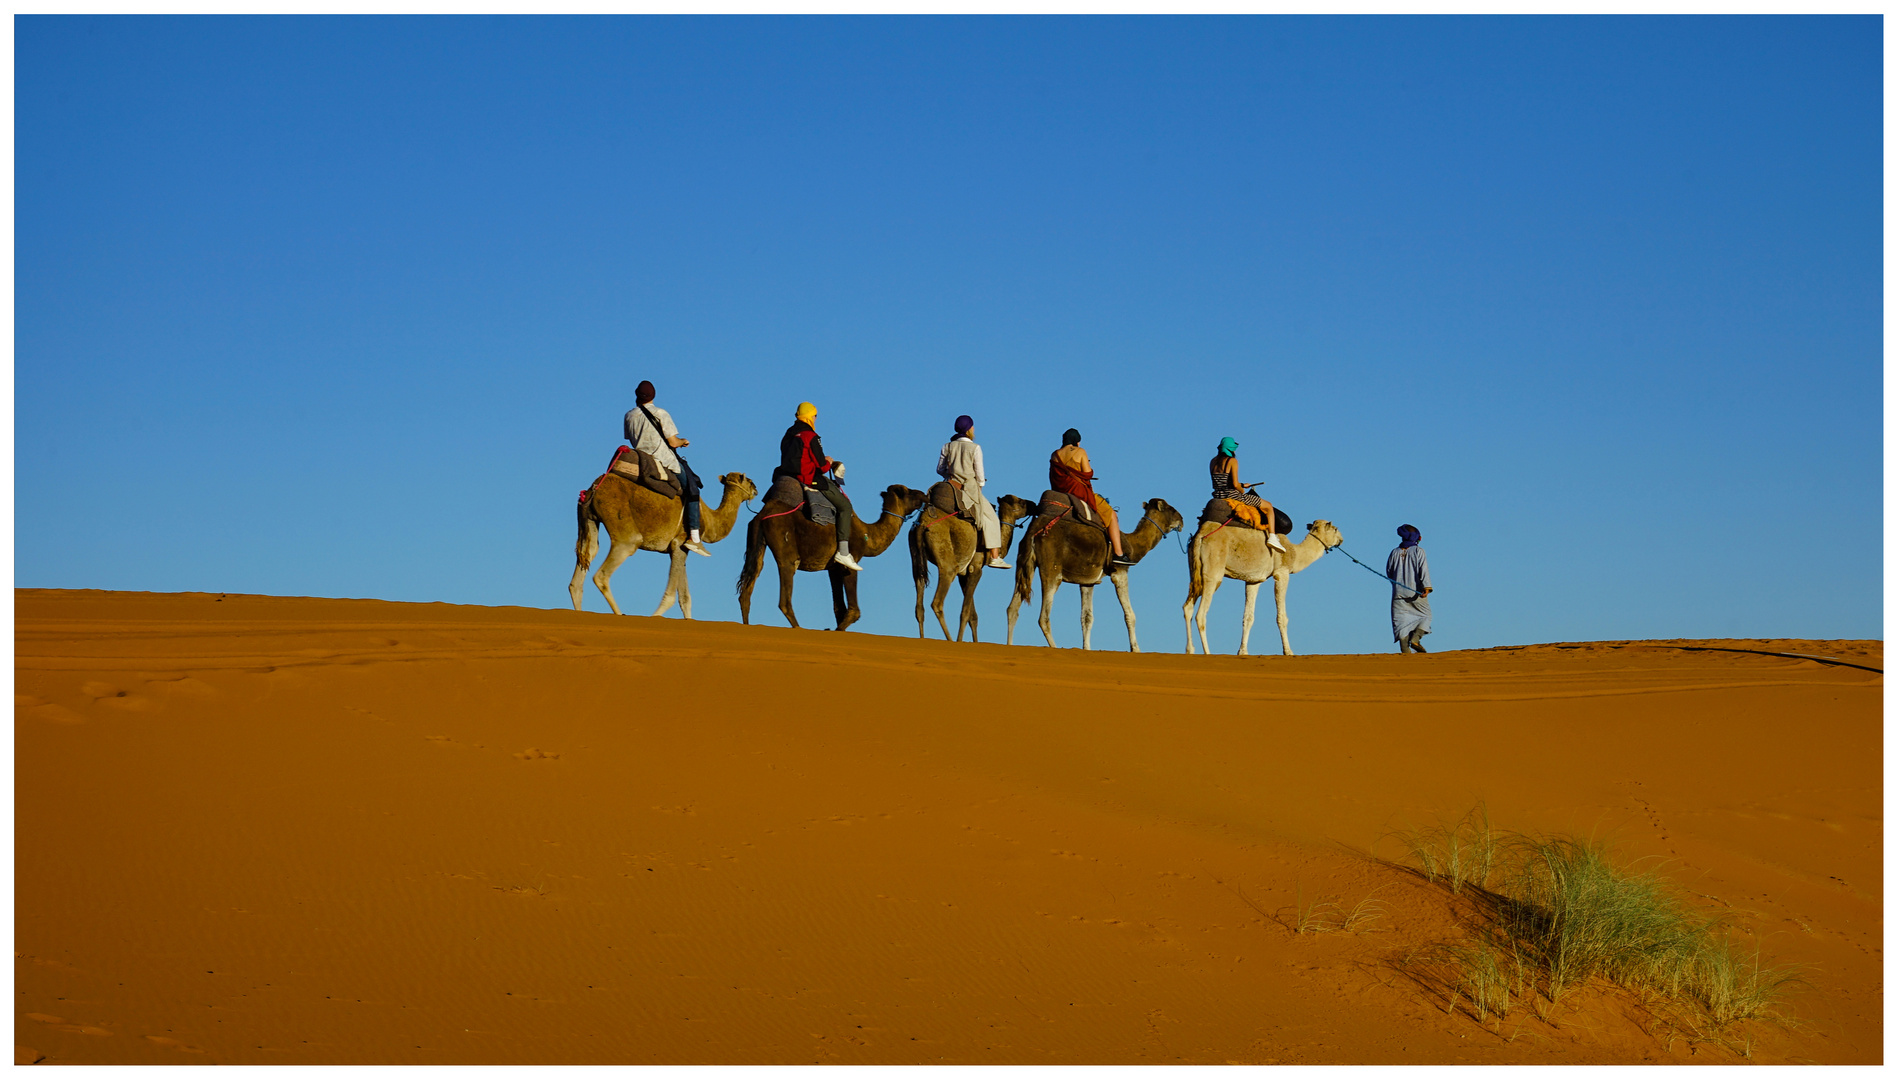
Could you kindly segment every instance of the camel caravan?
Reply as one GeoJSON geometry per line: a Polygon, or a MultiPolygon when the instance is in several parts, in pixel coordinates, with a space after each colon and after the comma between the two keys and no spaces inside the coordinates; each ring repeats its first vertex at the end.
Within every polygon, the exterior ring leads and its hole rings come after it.
{"type": "MultiPolygon", "coordinates": [[[[745,551],[736,586],[742,620],[749,624],[752,593],[769,554],[778,571],[778,608],[793,629],[800,626],[792,602],[798,572],[824,573],[829,580],[836,630],[845,630],[861,618],[856,585],[862,562],[887,552],[914,514],[907,536],[919,637],[927,637],[927,607],[945,640],[951,639],[944,606],[952,579],[961,585],[961,601],[954,641],[979,641],[975,591],[986,569],[1013,570],[1006,640],[1012,646],[1019,609],[1042,587],[1038,623],[1047,646],[1056,645],[1050,619],[1055,594],[1064,582],[1081,589],[1081,648],[1091,649],[1094,586],[1111,580],[1126,623],[1130,651],[1140,651],[1127,576],[1169,533],[1185,531],[1185,517],[1162,498],[1148,499],[1132,529],[1123,531],[1117,510],[1093,490],[1094,473],[1078,431],[1070,428],[1049,460],[1050,487],[1034,502],[1008,494],[992,505],[983,492],[987,477],[972,418],[961,415],[937,462],[938,481],[924,491],[894,484],[881,491],[875,516],[866,521],[843,491],[844,465],[826,454],[815,427],[817,408],[800,403],[780,443],[780,463],[745,529],[745,551]],[[1016,529],[1023,529],[1012,567],[1004,558],[1016,529]],[[933,598],[925,602],[932,567],[937,580],[933,598]]],[[[575,611],[582,609],[584,579],[598,551],[598,531],[605,529],[610,546],[591,579],[615,615],[622,613],[609,587],[613,572],[638,549],[668,554],[671,569],[655,617],[678,605],[684,618],[692,617],[686,558],[734,533],[739,508],[761,492],[742,472],[724,473],[717,505],[702,505],[699,478],[678,451],[689,445],[657,399],[652,383],[641,382],[624,423],[625,440],[600,476],[579,496],[575,567],[568,591],[575,611]]],[[[1290,518],[1238,480],[1237,442],[1227,437],[1209,464],[1213,493],[1185,544],[1189,586],[1183,610],[1189,652],[1208,652],[1206,622],[1213,595],[1228,577],[1244,582],[1245,600],[1239,655],[1248,655],[1258,587],[1272,580],[1282,651],[1291,656],[1286,601],[1289,578],[1343,543],[1339,529],[1324,519],[1309,523],[1302,540],[1289,545],[1290,518]]],[[[1403,549],[1392,553],[1394,591],[1393,610],[1401,650],[1422,652],[1421,635],[1429,632],[1428,571],[1409,525],[1403,549]]]]}

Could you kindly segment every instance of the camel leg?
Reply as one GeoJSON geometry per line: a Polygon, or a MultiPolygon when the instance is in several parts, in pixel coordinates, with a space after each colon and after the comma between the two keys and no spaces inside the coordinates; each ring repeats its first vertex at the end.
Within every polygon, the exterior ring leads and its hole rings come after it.
{"type": "Polygon", "coordinates": [[[962,641],[963,629],[967,627],[972,642],[980,642],[977,632],[978,616],[973,598],[980,578],[979,570],[960,576],[962,590],[963,602],[956,639],[958,643],[962,641]]]}
{"type": "Polygon", "coordinates": [[[593,577],[594,583],[606,600],[614,614],[622,614],[610,590],[610,578],[617,569],[637,548],[632,542],[622,543],[614,542],[593,577]]]}
{"type": "Polygon", "coordinates": [[[1017,590],[1012,592],[1010,601],[1007,608],[1007,627],[1005,639],[1005,643],[1012,646],[1015,627],[1020,608],[1026,598],[1023,592],[1017,590]]]}
{"type": "Polygon", "coordinates": [[[1094,618],[1093,602],[1094,598],[1094,585],[1089,585],[1081,586],[1081,623],[1083,639],[1082,649],[1086,651],[1091,650],[1091,634],[1094,618]]]}
{"type": "Polygon", "coordinates": [[[1135,614],[1131,605],[1126,571],[1124,569],[1111,575],[1118,599],[1122,608],[1128,631],[1130,652],[1136,653],[1140,652],[1135,631],[1135,614]]]}
{"type": "Polygon", "coordinates": [[[685,552],[675,543],[668,551],[670,562],[665,590],[656,609],[653,613],[653,617],[661,617],[672,608],[678,597],[678,582],[683,576],[685,552]]]}
{"type": "Polygon", "coordinates": [[[1196,605],[1197,597],[1189,596],[1183,606],[1183,616],[1186,626],[1186,654],[1192,656],[1195,652],[1195,645],[1193,629],[1193,621],[1196,605]]]}
{"type": "Polygon", "coordinates": [[[800,628],[796,617],[792,600],[794,589],[794,583],[797,566],[795,560],[781,557],[777,560],[780,583],[780,596],[779,605],[781,612],[786,618],[791,628],[800,628]]]}
{"type": "Polygon", "coordinates": [[[692,607],[686,564],[686,554],[682,548],[675,548],[673,555],[678,576],[678,600],[683,619],[691,620],[692,607]]]}
{"type": "Polygon", "coordinates": [[[1051,574],[1044,574],[1042,585],[1043,594],[1039,622],[1047,645],[1052,648],[1057,647],[1052,638],[1051,625],[1051,609],[1060,581],[1051,574]]]}
{"type": "Polygon", "coordinates": [[[829,567],[832,590],[833,608],[837,618],[837,630],[844,631],[861,617],[856,595],[857,572],[850,571],[833,562],[829,567]]]}
{"type": "Polygon", "coordinates": [[[919,639],[926,639],[925,628],[926,624],[925,615],[925,595],[927,580],[926,575],[915,579],[916,593],[916,600],[915,615],[918,626],[918,633],[919,639]]]}
{"type": "Polygon", "coordinates": [[[1214,595],[1223,583],[1223,576],[1210,574],[1204,575],[1204,590],[1195,613],[1195,621],[1200,641],[1201,653],[1211,656],[1207,633],[1207,623],[1214,595]]]}
{"type": "Polygon", "coordinates": [[[1286,596],[1289,584],[1289,572],[1282,569],[1273,574],[1278,625],[1281,636],[1283,655],[1290,656],[1295,655],[1289,642],[1288,619],[1286,604],[1286,596]]]}
{"type": "Polygon", "coordinates": [[[1242,622],[1242,636],[1237,656],[1249,656],[1249,636],[1254,624],[1256,599],[1260,583],[1247,580],[1243,583],[1244,591],[1244,612],[1242,622]]]}
{"type": "Polygon", "coordinates": [[[576,546],[576,563],[569,587],[569,591],[574,610],[583,610],[584,578],[598,550],[598,524],[583,517],[580,525],[579,536],[576,546]]]}
{"type": "Polygon", "coordinates": [[[945,598],[954,579],[950,573],[945,571],[938,565],[938,585],[931,606],[941,628],[945,641],[949,641],[950,637],[946,624],[946,619],[944,613],[945,598]]]}

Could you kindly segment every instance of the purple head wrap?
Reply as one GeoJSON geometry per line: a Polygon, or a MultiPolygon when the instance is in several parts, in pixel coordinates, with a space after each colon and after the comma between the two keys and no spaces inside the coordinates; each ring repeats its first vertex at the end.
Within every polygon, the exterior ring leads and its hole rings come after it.
{"type": "Polygon", "coordinates": [[[957,435],[965,435],[973,428],[973,421],[971,417],[965,414],[957,417],[954,423],[954,430],[957,435]]]}
{"type": "Polygon", "coordinates": [[[1414,526],[1406,524],[1399,527],[1397,532],[1402,541],[1400,548],[1409,548],[1417,546],[1421,539],[1421,534],[1414,526]]]}

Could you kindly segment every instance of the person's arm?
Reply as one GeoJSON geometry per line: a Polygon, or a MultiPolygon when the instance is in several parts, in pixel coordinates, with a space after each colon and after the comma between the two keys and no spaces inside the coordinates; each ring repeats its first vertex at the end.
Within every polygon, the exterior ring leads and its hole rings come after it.
{"type": "Polygon", "coordinates": [[[978,487],[985,487],[986,481],[983,453],[980,446],[972,443],[974,474],[978,487]]]}
{"type": "Polygon", "coordinates": [[[1428,570],[1427,557],[1422,548],[1420,546],[1410,549],[1414,552],[1417,569],[1417,582],[1423,595],[1427,595],[1433,591],[1428,570]]]}
{"type": "Polygon", "coordinates": [[[950,461],[950,452],[954,444],[953,441],[945,443],[940,452],[936,469],[937,474],[945,480],[953,478],[953,471],[950,461]]]}
{"type": "Polygon", "coordinates": [[[678,429],[667,411],[659,409],[658,414],[661,421],[661,431],[664,441],[668,446],[676,449],[690,445],[689,441],[679,436],[678,429]]]}

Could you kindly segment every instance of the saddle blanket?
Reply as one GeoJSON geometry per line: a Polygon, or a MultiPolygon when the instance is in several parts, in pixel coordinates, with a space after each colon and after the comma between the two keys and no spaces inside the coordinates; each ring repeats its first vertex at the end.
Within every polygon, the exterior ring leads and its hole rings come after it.
{"type": "MultiPolygon", "coordinates": [[[[1235,512],[1239,509],[1226,499],[1214,498],[1208,502],[1200,517],[1200,524],[1223,525],[1227,527],[1257,528],[1250,516],[1235,512]]],[[[1283,509],[1275,505],[1273,509],[1275,520],[1275,532],[1281,535],[1288,535],[1292,528],[1292,519],[1283,509]]]]}
{"type": "Polygon", "coordinates": [[[765,504],[775,503],[787,506],[803,505],[806,515],[816,524],[834,526],[836,522],[836,508],[817,490],[805,488],[795,476],[779,476],[767,492],[764,500],[765,504]]]}
{"type": "Polygon", "coordinates": [[[666,498],[680,498],[683,492],[676,477],[661,465],[648,453],[622,445],[615,451],[605,475],[618,476],[666,498]]]}
{"type": "Polygon", "coordinates": [[[959,501],[959,493],[956,485],[949,481],[942,481],[933,485],[928,492],[928,503],[942,513],[954,515],[960,512],[959,501]]]}
{"type": "Polygon", "coordinates": [[[1083,502],[1072,499],[1065,493],[1052,489],[1043,492],[1037,507],[1036,518],[1031,527],[1031,535],[1048,526],[1049,520],[1066,511],[1065,518],[1087,524],[1105,532],[1106,526],[1096,510],[1083,502]]]}

